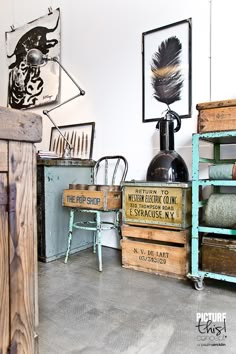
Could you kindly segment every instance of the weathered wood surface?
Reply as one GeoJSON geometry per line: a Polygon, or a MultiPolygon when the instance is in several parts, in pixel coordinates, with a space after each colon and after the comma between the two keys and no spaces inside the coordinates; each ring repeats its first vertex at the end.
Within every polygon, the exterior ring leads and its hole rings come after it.
{"type": "Polygon", "coordinates": [[[32,201],[33,223],[33,242],[34,250],[33,248],[34,256],[33,254],[34,266],[34,340],[35,338],[34,347],[35,353],[38,353],[39,351],[38,335],[37,331],[39,324],[39,318],[38,295],[38,261],[37,263],[38,257],[38,248],[37,225],[37,167],[36,150],[35,146],[32,146],[33,150],[32,159],[32,201]]]}
{"type": "Polygon", "coordinates": [[[190,229],[178,231],[166,230],[152,228],[131,226],[123,224],[122,229],[122,239],[121,243],[122,249],[122,265],[123,267],[146,272],[185,279],[189,269],[189,247],[190,229]]]}
{"type": "Polygon", "coordinates": [[[220,238],[208,237],[203,237],[202,244],[202,270],[206,271],[235,276],[236,274],[236,240],[220,238]]]}
{"type": "Polygon", "coordinates": [[[125,185],[124,183],[122,196],[123,210],[123,219],[125,224],[166,228],[171,229],[185,229],[191,225],[191,187],[186,188],[176,187],[159,186],[141,183],[143,184],[133,186],[125,185]]]}
{"type": "Polygon", "coordinates": [[[153,269],[140,266],[135,266],[127,263],[122,265],[123,268],[130,269],[147,273],[164,276],[178,279],[187,280],[186,275],[188,272],[187,267],[185,271],[184,269],[184,274],[179,274],[171,272],[167,272],[166,270],[157,269],[153,269]]]}
{"type": "Polygon", "coordinates": [[[32,174],[36,171],[32,168],[34,161],[34,150],[32,144],[28,143],[14,142],[9,142],[9,156],[10,160],[9,169],[9,211],[10,253],[9,257],[10,261],[10,312],[11,334],[11,348],[10,353],[32,353],[36,353],[35,342],[35,263],[35,224],[35,195],[34,188],[35,178],[32,174]]]}
{"type": "Polygon", "coordinates": [[[231,99],[233,100],[226,100],[216,101],[200,103],[196,105],[196,109],[199,110],[203,110],[207,109],[216,108],[227,107],[236,106],[236,99],[231,99]]]}
{"type": "Polygon", "coordinates": [[[214,132],[219,131],[225,131],[236,130],[236,99],[232,100],[228,100],[209,102],[201,103],[196,105],[196,109],[199,111],[198,118],[198,133],[214,132]]]}
{"type": "Polygon", "coordinates": [[[8,145],[7,141],[1,141],[0,139],[0,172],[4,172],[8,170],[8,145]]]}
{"type": "Polygon", "coordinates": [[[50,159],[38,159],[37,161],[37,165],[50,166],[75,166],[90,167],[94,167],[95,163],[95,161],[91,159],[50,159]]]}
{"type": "Polygon", "coordinates": [[[41,116],[35,113],[18,110],[8,108],[0,106],[0,139],[8,140],[34,142],[40,142],[42,139],[42,120],[41,116]]]}
{"type": "Polygon", "coordinates": [[[121,192],[97,191],[83,190],[65,189],[63,192],[63,197],[62,204],[63,206],[79,208],[84,209],[104,210],[104,211],[108,210],[117,209],[121,208],[121,196],[122,198],[121,192]]]}
{"type": "Polygon", "coordinates": [[[34,354],[38,353],[36,328],[38,321],[37,274],[36,206],[36,152],[33,143],[41,141],[42,131],[42,121],[40,116],[33,113],[26,112],[0,107],[0,354],[34,354]]]}
{"type": "Polygon", "coordinates": [[[7,196],[7,175],[4,173],[0,173],[0,196],[1,194],[0,203],[0,353],[4,354],[6,353],[9,345],[10,335],[9,309],[9,257],[8,234],[8,229],[7,196]]]}
{"type": "Polygon", "coordinates": [[[231,107],[213,108],[199,111],[198,120],[198,133],[212,132],[221,131],[227,131],[236,130],[236,105],[235,107],[231,107]]]}
{"type": "Polygon", "coordinates": [[[190,229],[183,230],[179,231],[175,230],[165,230],[156,228],[146,227],[128,226],[130,225],[123,224],[121,229],[122,231],[122,236],[133,238],[138,238],[150,240],[157,240],[167,242],[178,243],[182,244],[186,243],[189,238],[190,229]]]}
{"type": "Polygon", "coordinates": [[[172,244],[161,244],[149,242],[140,241],[140,242],[130,238],[126,238],[121,241],[122,249],[122,263],[123,267],[130,268],[137,270],[149,272],[155,274],[163,274],[167,276],[171,276],[179,278],[185,278],[187,274],[189,261],[188,260],[189,254],[187,245],[183,245],[183,247],[177,247],[172,244]]]}
{"type": "Polygon", "coordinates": [[[38,257],[38,244],[37,221],[37,168],[36,149],[34,145],[33,150],[33,154],[32,159],[33,157],[32,176],[32,191],[33,195],[32,199],[33,205],[32,204],[33,212],[33,239],[34,251],[33,249],[34,255],[34,327],[34,334],[35,344],[34,342],[35,348],[35,353],[38,353],[39,351],[38,335],[37,331],[39,324],[39,317],[38,294],[38,261],[37,263],[38,257]]]}

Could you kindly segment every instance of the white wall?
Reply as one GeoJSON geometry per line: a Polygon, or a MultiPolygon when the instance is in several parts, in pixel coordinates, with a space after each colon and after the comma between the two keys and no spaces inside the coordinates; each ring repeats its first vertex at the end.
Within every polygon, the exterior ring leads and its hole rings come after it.
{"type": "MultiPolygon", "coordinates": [[[[96,121],[96,133],[94,147],[94,160],[105,154],[119,153],[126,156],[129,162],[128,179],[144,180],[147,168],[152,158],[159,150],[158,134],[155,130],[155,122],[142,124],[142,91],[141,36],[142,32],[191,17],[192,21],[192,118],[183,120],[180,132],[175,135],[176,150],[184,157],[191,173],[191,134],[196,131],[197,118],[196,103],[210,101],[210,25],[209,0],[85,0],[43,0],[39,1],[25,0],[2,0],[1,6],[0,37],[0,62],[1,70],[0,105],[5,106],[7,98],[7,70],[4,32],[9,30],[12,23],[17,27],[46,14],[49,6],[54,9],[60,6],[62,23],[62,63],[86,91],[86,96],[78,99],[56,111],[53,117],[59,125],[72,124],[90,121],[96,121]]],[[[221,99],[234,98],[236,90],[232,76],[236,76],[234,65],[236,51],[234,43],[234,17],[235,9],[234,0],[213,0],[213,9],[212,86],[212,99],[221,99]]],[[[48,149],[50,135],[51,123],[44,117],[43,142],[37,146],[41,149],[48,149]]],[[[62,77],[62,100],[74,94],[74,88],[67,78],[62,77]]],[[[106,239],[105,243],[113,246],[117,244],[115,238],[106,239]]]]}
{"type": "Polygon", "coordinates": [[[212,11],[212,25],[213,29],[212,34],[212,101],[227,99],[236,99],[236,86],[235,82],[236,78],[236,44],[235,38],[236,28],[235,24],[236,4],[235,0],[227,0],[224,2],[220,0],[213,0],[212,11]]]}

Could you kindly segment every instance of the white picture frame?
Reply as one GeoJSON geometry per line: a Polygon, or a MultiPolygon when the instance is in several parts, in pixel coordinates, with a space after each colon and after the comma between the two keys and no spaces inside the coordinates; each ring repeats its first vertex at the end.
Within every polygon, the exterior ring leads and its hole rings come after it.
{"type": "Polygon", "coordinates": [[[164,114],[168,107],[165,103],[156,101],[153,93],[152,78],[153,74],[151,68],[154,56],[162,43],[170,38],[174,37],[178,38],[181,44],[181,54],[180,58],[181,64],[181,72],[183,84],[181,90],[181,95],[180,99],[172,104],[170,108],[173,111],[177,112],[181,118],[186,118],[191,117],[192,92],[191,91],[191,72],[192,68],[191,59],[191,25],[192,23],[191,18],[158,28],[142,33],[142,116],[143,122],[147,122],[158,121],[164,114]]]}

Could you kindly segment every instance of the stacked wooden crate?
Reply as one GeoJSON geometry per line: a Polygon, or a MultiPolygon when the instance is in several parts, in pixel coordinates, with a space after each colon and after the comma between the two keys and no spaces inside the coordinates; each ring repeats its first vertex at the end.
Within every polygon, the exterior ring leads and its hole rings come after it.
{"type": "Polygon", "coordinates": [[[191,219],[191,185],[188,183],[171,183],[147,182],[126,182],[123,184],[122,207],[123,215],[122,238],[121,244],[122,248],[122,263],[123,267],[151,273],[158,274],[180,278],[185,278],[189,269],[189,246],[191,219]]]}
{"type": "Polygon", "coordinates": [[[120,191],[109,190],[108,188],[114,189],[114,186],[103,186],[108,187],[107,190],[88,190],[66,189],[63,192],[62,205],[69,207],[83,209],[91,209],[107,211],[121,208],[121,198],[122,196],[120,191]]]}
{"type": "Polygon", "coordinates": [[[210,102],[208,102],[197,104],[196,108],[198,111],[198,133],[214,132],[227,131],[231,131],[236,130],[236,99],[231,100],[225,100],[210,102]]]}

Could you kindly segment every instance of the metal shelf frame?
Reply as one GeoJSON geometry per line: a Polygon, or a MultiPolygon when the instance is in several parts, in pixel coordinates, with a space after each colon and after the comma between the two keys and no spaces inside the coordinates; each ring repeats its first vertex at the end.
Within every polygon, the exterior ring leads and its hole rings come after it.
{"type": "Polygon", "coordinates": [[[208,272],[199,269],[199,233],[203,232],[210,233],[230,235],[236,236],[236,230],[234,229],[217,228],[199,225],[199,210],[207,202],[199,200],[199,188],[203,186],[212,186],[217,189],[222,186],[236,186],[236,181],[232,180],[217,180],[199,179],[199,164],[202,163],[220,164],[225,163],[235,163],[235,160],[228,160],[220,158],[221,145],[230,144],[236,144],[236,131],[229,131],[225,132],[216,132],[197,134],[193,134],[192,139],[192,234],[191,238],[192,242],[191,247],[191,272],[187,276],[194,281],[195,288],[198,290],[203,290],[204,286],[203,282],[204,278],[209,278],[236,283],[236,277],[223,274],[208,272]],[[205,141],[213,144],[213,158],[211,159],[200,157],[199,141],[205,141]]]}

